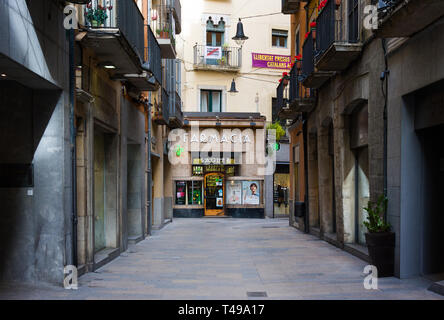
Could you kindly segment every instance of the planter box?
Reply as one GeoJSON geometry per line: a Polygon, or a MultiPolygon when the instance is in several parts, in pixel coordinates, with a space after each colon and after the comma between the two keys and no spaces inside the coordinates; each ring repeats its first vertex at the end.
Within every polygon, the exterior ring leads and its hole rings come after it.
{"type": "Polygon", "coordinates": [[[371,264],[377,267],[378,271],[378,277],[390,277],[394,275],[395,240],[395,233],[391,232],[386,232],[384,233],[366,233],[365,236],[369,254],[371,264]]]}

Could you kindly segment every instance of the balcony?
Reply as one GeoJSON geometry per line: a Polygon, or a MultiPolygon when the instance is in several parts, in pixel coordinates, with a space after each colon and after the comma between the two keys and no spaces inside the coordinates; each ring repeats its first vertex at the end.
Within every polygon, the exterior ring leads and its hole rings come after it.
{"type": "Polygon", "coordinates": [[[289,108],[293,115],[297,114],[301,112],[306,112],[308,113],[312,111],[315,106],[314,90],[309,89],[305,88],[301,85],[297,69],[295,64],[290,73],[290,83],[289,104],[289,108]]]}
{"type": "Polygon", "coordinates": [[[141,74],[125,74],[124,77],[133,85],[142,91],[155,91],[159,88],[162,81],[161,53],[160,47],[150,27],[146,26],[146,31],[147,41],[148,47],[145,48],[144,53],[144,63],[142,67],[145,71],[141,74]]]}
{"type": "Polygon", "coordinates": [[[241,62],[242,52],[241,48],[235,47],[215,47],[195,44],[194,49],[194,64],[193,66],[195,70],[222,70],[230,72],[239,72],[241,66],[241,62]]]}
{"type": "Polygon", "coordinates": [[[342,71],[348,68],[351,63],[358,58],[362,50],[362,45],[359,38],[358,13],[350,14],[348,18],[348,32],[344,32],[342,20],[336,19],[336,14],[335,1],[330,0],[324,8],[319,14],[316,27],[317,31],[315,61],[316,68],[321,71],[342,71]]]}
{"type": "Polygon", "coordinates": [[[377,37],[384,38],[409,37],[422,30],[443,16],[444,16],[444,1],[440,0],[412,0],[408,1],[400,0],[379,0],[379,20],[378,24],[379,26],[375,33],[377,37]]]}
{"type": "Polygon", "coordinates": [[[283,106],[279,109],[278,114],[279,118],[283,120],[288,119],[295,119],[299,113],[304,112],[311,112],[315,106],[314,91],[309,89],[304,88],[299,81],[299,77],[298,72],[296,65],[291,69],[290,75],[290,79],[288,84],[283,90],[283,102],[277,106],[283,106]]]}
{"type": "Polygon", "coordinates": [[[317,89],[323,85],[330,77],[334,75],[334,72],[328,71],[321,71],[315,68],[314,63],[314,47],[312,33],[310,32],[308,37],[305,42],[303,46],[303,50],[302,71],[300,78],[304,87],[317,89]]]}
{"type": "Polygon", "coordinates": [[[170,106],[169,115],[169,123],[168,125],[171,129],[180,128],[183,126],[183,120],[182,103],[181,98],[178,93],[175,91],[174,92],[170,94],[170,103],[169,108],[170,106]]]}
{"type": "Polygon", "coordinates": [[[285,88],[286,86],[283,81],[281,81],[277,88],[276,97],[277,95],[276,104],[276,108],[278,116],[279,114],[284,107],[286,107],[286,101],[284,97],[285,88]]]}
{"type": "Polygon", "coordinates": [[[137,5],[134,1],[122,0],[112,0],[108,3],[112,4],[103,10],[107,17],[102,21],[96,21],[92,17],[87,15],[87,11],[93,10],[97,10],[99,5],[105,5],[105,0],[91,0],[91,9],[84,5],[80,6],[80,10],[78,10],[78,17],[80,28],[77,38],[81,41],[82,46],[92,49],[96,53],[99,65],[111,70],[116,74],[141,74],[142,70],[141,66],[144,55],[144,18],[137,5]]]}
{"type": "Polygon", "coordinates": [[[287,14],[292,14],[297,12],[300,8],[300,7],[301,2],[307,2],[307,0],[282,0],[282,13],[287,14]]]}
{"type": "Polygon", "coordinates": [[[165,88],[162,88],[161,93],[161,102],[159,103],[155,103],[154,108],[154,114],[153,119],[156,124],[161,125],[168,125],[169,123],[169,112],[170,98],[165,88]]]}
{"type": "Polygon", "coordinates": [[[173,14],[175,22],[175,30],[176,34],[180,34],[181,32],[181,23],[182,25],[181,16],[181,5],[180,0],[169,0],[169,4],[168,4],[172,9],[173,14]]]}
{"type": "Polygon", "coordinates": [[[161,50],[161,54],[163,59],[176,59],[176,51],[175,46],[176,42],[175,37],[175,33],[173,27],[174,22],[173,19],[173,11],[172,7],[163,5],[156,5],[151,10],[151,27],[160,46],[161,50]]]}

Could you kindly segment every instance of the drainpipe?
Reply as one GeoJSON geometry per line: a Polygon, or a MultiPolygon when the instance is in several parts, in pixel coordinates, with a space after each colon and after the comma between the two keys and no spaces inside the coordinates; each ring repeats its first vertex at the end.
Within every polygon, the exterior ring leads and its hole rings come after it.
{"type": "MultiPolygon", "coordinates": [[[[148,113],[147,117],[148,121],[147,131],[147,144],[148,142],[147,151],[147,193],[147,197],[146,201],[148,214],[147,213],[148,225],[148,235],[151,235],[152,231],[152,174],[151,151],[151,129],[152,131],[151,124],[152,126],[151,117],[151,107],[153,106],[152,101],[152,92],[149,92],[148,97],[148,101],[146,104],[147,111],[148,113]]],[[[148,34],[151,23],[151,7],[152,3],[148,0],[147,3],[147,32],[148,34]]],[[[149,42],[147,45],[150,46],[149,42]]]]}
{"type": "Polygon", "coordinates": [[[77,258],[77,226],[78,222],[77,215],[77,198],[76,163],[76,129],[75,125],[74,98],[75,85],[74,81],[75,77],[74,70],[74,30],[72,29],[68,31],[69,43],[69,75],[70,79],[69,81],[70,89],[69,87],[70,111],[70,131],[71,153],[71,158],[72,166],[71,170],[72,186],[72,251],[72,264],[77,267],[78,263],[77,258]]]}
{"type": "Polygon", "coordinates": [[[304,170],[305,190],[305,194],[304,199],[305,205],[304,226],[304,231],[305,233],[309,233],[309,198],[308,177],[308,156],[307,151],[308,153],[307,138],[307,116],[304,112],[302,115],[303,129],[303,139],[304,161],[304,170]]]}
{"type": "Polygon", "coordinates": [[[150,91],[149,95],[149,99],[146,104],[148,115],[147,120],[148,118],[148,127],[147,138],[148,142],[147,150],[148,148],[147,155],[147,167],[148,165],[147,171],[148,175],[147,180],[147,201],[148,217],[147,215],[148,223],[148,235],[151,235],[152,229],[152,209],[151,211],[152,205],[152,175],[151,152],[151,129],[152,131],[151,124],[151,109],[152,105],[151,100],[152,96],[150,91]]]}
{"type": "MultiPolygon", "coordinates": [[[[381,39],[383,51],[384,51],[384,55],[385,69],[381,75],[381,80],[382,90],[384,98],[384,109],[383,113],[384,129],[384,139],[383,162],[383,167],[384,187],[383,191],[386,198],[388,193],[387,190],[387,166],[388,150],[387,152],[388,145],[387,140],[388,142],[388,117],[387,113],[388,97],[388,79],[389,71],[388,66],[387,47],[386,38],[381,39]],[[384,91],[384,81],[385,83],[385,94],[384,91]]],[[[387,221],[387,212],[384,212],[384,220],[387,221]]]]}

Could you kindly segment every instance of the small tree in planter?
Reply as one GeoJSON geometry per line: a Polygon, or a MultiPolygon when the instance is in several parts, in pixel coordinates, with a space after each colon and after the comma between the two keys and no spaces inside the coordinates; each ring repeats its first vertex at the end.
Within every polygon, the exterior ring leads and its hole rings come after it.
{"type": "Polygon", "coordinates": [[[368,201],[368,207],[364,208],[364,209],[368,214],[367,220],[363,222],[368,231],[365,235],[367,246],[368,246],[369,254],[372,265],[376,266],[378,270],[378,277],[386,277],[393,276],[394,272],[394,262],[395,240],[395,233],[391,232],[391,226],[382,218],[387,210],[388,199],[383,195],[381,195],[376,202],[368,201]]]}

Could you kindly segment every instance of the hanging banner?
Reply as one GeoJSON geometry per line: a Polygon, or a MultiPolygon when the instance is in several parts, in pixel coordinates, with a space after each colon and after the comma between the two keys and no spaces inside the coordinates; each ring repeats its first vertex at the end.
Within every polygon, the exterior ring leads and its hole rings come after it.
{"type": "Polygon", "coordinates": [[[252,53],[252,67],[272,69],[291,69],[291,56],[289,55],[276,55],[270,54],[252,53]]]}
{"type": "Polygon", "coordinates": [[[205,58],[208,59],[218,59],[218,60],[222,58],[222,48],[220,47],[205,46],[205,58]]]}

